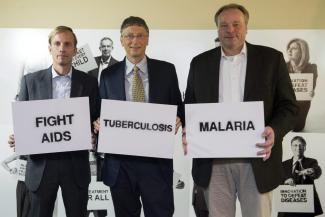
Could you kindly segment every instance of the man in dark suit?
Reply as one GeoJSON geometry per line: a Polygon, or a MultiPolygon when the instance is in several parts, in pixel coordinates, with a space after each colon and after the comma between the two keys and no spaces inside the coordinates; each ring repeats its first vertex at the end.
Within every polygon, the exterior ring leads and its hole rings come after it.
{"type": "Polygon", "coordinates": [[[277,217],[312,217],[317,216],[323,214],[322,206],[315,187],[314,180],[320,178],[322,171],[316,159],[305,157],[304,153],[306,149],[306,142],[304,138],[300,136],[294,136],[291,141],[291,148],[293,153],[293,157],[283,162],[282,164],[285,175],[284,180],[284,184],[290,185],[295,186],[293,185],[308,184],[313,185],[314,193],[314,213],[279,213],[277,217]]]}
{"type": "MultiPolygon", "coordinates": [[[[280,184],[283,176],[281,168],[282,152],[281,142],[284,135],[292,129],[297,109],[295,98],[284,59],[281,53],[271,48],[249,44],[245,40],[249,16],[248,12],[243,6],[236,4],[231,4],[220,7],[215,16],[221,47],[214,48],[195,57],[191,63],[185,97],[185,103],[212,103],[252,101],[264,101],[265,129],[262,136],[266,138],[265,143],[256,144],[261,150],[257,155],[266,155],[262,158],[252,159],[193,159],[192,175],[195,183],[203,188],[210,216],[220,216],[234,217],[237,195],[241,205],[243,217],[269,217],[271,213],[271,191],[280,184]]],[[[185,135],[187,131],[183,130],[183,141],[185,152],[187,143],[185,135]]]]}
{"type": "MultiPolygon", "coordinates": [[[[103,71],[100,83],[100,95],[102,99],[107,99],[144,102],[175,105],[178,105],[178,115],[176,123],[176,129],[181,125],[180,118],[182,115],[182,103],[176,71],[174,65],[163,61],[148,58],[145,54],[146,47],[148,44],[149,31],[148,27],[143,19],[139,17],[128,17],[123,22],[121,28],[121,43],[126,52],[126,58],[121,62],[117,63],[103,71]]],[[[110,186],[116,217],[139,217],[141,210],[141,201],[143,205],[144,215],[147,217],[171,217],[174,211],[173,190],[173,161],[170,159],[165,159],[107,154],[105,158],[103,170],[103,180],[106,185],[110,186]]],[[[95,122],[95,129],[99,130],[99,121],[95,122]]]]}
{"type": "Polygon", "coordinates": [[[99,50],[101,51],[102,55],[100,56],[95,57],[95,61],[96,61],[98,67],[88,72],[90,75],[98,79],[99,82],[100,76],[102,71],[108,67],[118,62],[117,60],[112,57],[111,53],[113,49],[113,41],[109,37],[105,37],[100,40],[99,50]]]}
{"type": "MultiPolygon", "coordinates": [[[[28,158],[25,182],[31,194],[31,217],[52,217],[58,188],[61,188],[63,200],[65,207],[67,217],[85,217],[87,209],[88,193],[88,187],[90,180],[89,155],[88,150],[80,151],[56,153],[31,155],[28,158]]],[[[76,70],[72,67],[72,58],[76,53],[77,39],[71,28],[64,26],[58,26],[49,34],[49,44],[48,48],[53,60],[53,64],[50,68],[26,75],[22,78],[21,87],[19,94],[19,100],[24,101],[50,99],[76,97],[89,97],[91,119],[94,120],[98,115],[98,87],[97,80],[86,74],[80,71],[76,70]]],[[[14,144],[14,139],[12,136],[8,143],[14,144]]]]}

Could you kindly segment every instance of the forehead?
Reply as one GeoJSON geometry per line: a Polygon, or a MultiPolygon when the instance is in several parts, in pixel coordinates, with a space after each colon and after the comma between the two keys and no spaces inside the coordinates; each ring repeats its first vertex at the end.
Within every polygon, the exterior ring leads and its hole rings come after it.
{"type": "Polygon", "coordinates": [[[126,33],[131,34],[129,33],[138,34],[145,34],[147,33],[146,29],[142,26],[136,25],[133,25],[129,26],[124,29],[123,29],[122,33],[126,33]]]}
{"type": "Polygon", "coordinates": [[[223,11],[222,11],[218,17],[218,21],[219,23],[226,22],[245,22],[244,15],[239,9],[227,9],[223,11]]]}
{"type": "Polygon", "coordinates": [[[103,40],[101,41],[101,45],[108,45],[113,43],[108,39],[103,40]]]}
{"type": "Polygon", "coordinates": [[[297,42],[292,42],[289,47],[291,47],[298,48],[299,46],[297,42]]]}
{"type": "Polygon", "coordinates": [[[52,39],[52,42],[56,41],[65,42],[72,42],[72,43],[74,42],[74,38],[72,33],[68,31],[64,31],[66,32],[59,32],[54,35],[52,39]]]}

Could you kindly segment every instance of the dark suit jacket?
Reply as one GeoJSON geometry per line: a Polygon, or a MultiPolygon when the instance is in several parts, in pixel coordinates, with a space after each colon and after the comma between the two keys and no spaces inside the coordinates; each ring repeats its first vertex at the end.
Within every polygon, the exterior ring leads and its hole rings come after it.
{"type": "MultiPolygon", "coordinates": [[[[181,95],[179,89],[176,71],[174,65],[167,62],[147,58],[149,86],[149,102],[152,103],[178,105],[178,116],[183,120],[182,104],[181,95]]],[[[120,100],[124,101],[126,100],[125,87],[125,58],[124,61],[115,64],[102,72],[100,83],[100,95],[102,99],[120,100]]],[[[102,174],[104,183],[109,186],[113,186],[114,185],[119,171],[120,165],[119,155],[106,155],[102,174]]],[[[169,159],[158,159],[164,176],[168,184],[172,185],[173,162],[169,159]]]]}
{"type": "MultiPolygon", "coordinates": [[[[272,151],[271,157],[265,162],[261,159],[251,159],[253,169],[258,189],[261,193],[267,192],[275,188],[282,182],[283,174],[281,167],[282,159],[282,139],[285,134],[292,129],[294,122],[294,118],[297,112],[296,102],[288,72],[282,53],[268,47],[253,45],[246,43],[247,47],[247,61],[246,76],[244,94],[244,101],[264,101],[264,106],[265,124],[272,127],[275,133],[275,142],[272,151]]],[[[221,53],[221,48],[219,47],[203,53],[197,56],[192,60],[188,77],[187,87],[184,102],[188,104],[193,103],[214,103],[218,102],[219,90],[219,72],[221,53]]],[[[194,181],[197,185],[204,187],[208,186],[211,177],[212,159],[193,159],[192,173],[194,181]]]]}
{"type": "MultiPolygon", "coordinates": [[[[50,68],[26,75],[22,78],[21,87],[19,94],[19,100],[22,101],[52,99],[52,72],[51,74],[52,66],[50,68]]],[[[98,117],[98,106],[99,102],[98,93],[98,84],[96,79],[80,71],[74,69],[72,70],[71,85],[71,90],[70,97],[84,97],[88,96],[90,105],[91,119],[94,120],[98,117]]],[[[29,156],[26,171],[26,176],[25,181],[28,188],[32,191],[36,191],[38,188],[41,181],[46,163],[46,158],[52,154],[38,154],[29,156]]],[[[89,186],[90,178],[89,155],[87,150],[83,151],[68,152],[71,156],[73,164],[75,182],[81,187],[89,186]]]]}
{"type": "MultiPolygon", "coordinates": [[[[97,64],[97,68],[94,69],[88,72],[88,74],[98,79],[99,69],[100,62],[101,60],[101,56],[97,56],[96,58],[95,56],[95,60],[97,64]]],[[[108,67],[118,62],[118,61],[111,56],[111,58],[109,62],[108,67]]]]}
{"type": "MultiPolygon", "coordinates": [[[[314,215],[319,215],[323,213],[323,212],[319,198],[315,187],[314,180],[319,178],[321,176],[322,172],[322,171],[316,159],[311,158],[303,157],[301,161],[301,164],[304,169],[311,168],[315,169],[314,170],[314,175],[312,176],[305,176],[305,180],[304,178],[301,183],[294,183],[297,184],[311,184],[313,185],[314,193],[314,206],[315,210],[314,215]]],[[[292,171],[293,165],[293,158],[292,158],[283,162],[283,164],[282,164],[285,175],[283,182],[288,179],[293,177],[292,171]]]]}

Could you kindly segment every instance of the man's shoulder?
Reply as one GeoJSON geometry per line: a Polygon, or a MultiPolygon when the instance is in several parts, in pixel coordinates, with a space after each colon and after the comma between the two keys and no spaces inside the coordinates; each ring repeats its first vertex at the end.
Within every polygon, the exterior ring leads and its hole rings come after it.
{"type": "Polygon", "coordinates": [[[221,49],[220,47],[216,47],[216,48],[211,49],[197,55],[193,57],[192,62],[198,61],[202,61],[207,60],[211,58],[213,58],[217,56],[218,52],[221,53],[221,49]]]}
{"type": "Polygon", "coordinates": [[[174,67],[174,64],[163,60],[155,59],[148,58],[148,65],[153,65],[161,67],[174,67]]]}
{"type": "Polygon", "coordinates": [[[36,78],[41,77],[50,73],[51,73],[51,66],[50,68],[44,69],[37,71],[25,74],[24,77],[25,75],[26,79],[32,79],[36,78]]]}

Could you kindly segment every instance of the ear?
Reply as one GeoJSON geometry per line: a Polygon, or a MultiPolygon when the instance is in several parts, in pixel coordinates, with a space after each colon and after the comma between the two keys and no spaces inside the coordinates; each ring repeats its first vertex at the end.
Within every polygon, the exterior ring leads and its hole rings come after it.
{"type": "Polygon", "coordinates": [[[48,45],[49,54],[50,52],[51,54],[51,49],[52,51],[51,45],[48,45]]]}
{"type": "Polygon", "coordinates": [[[76,55],[77,51],[77,47],[75,47],[74,50],[74,57],[76,55]]]}

